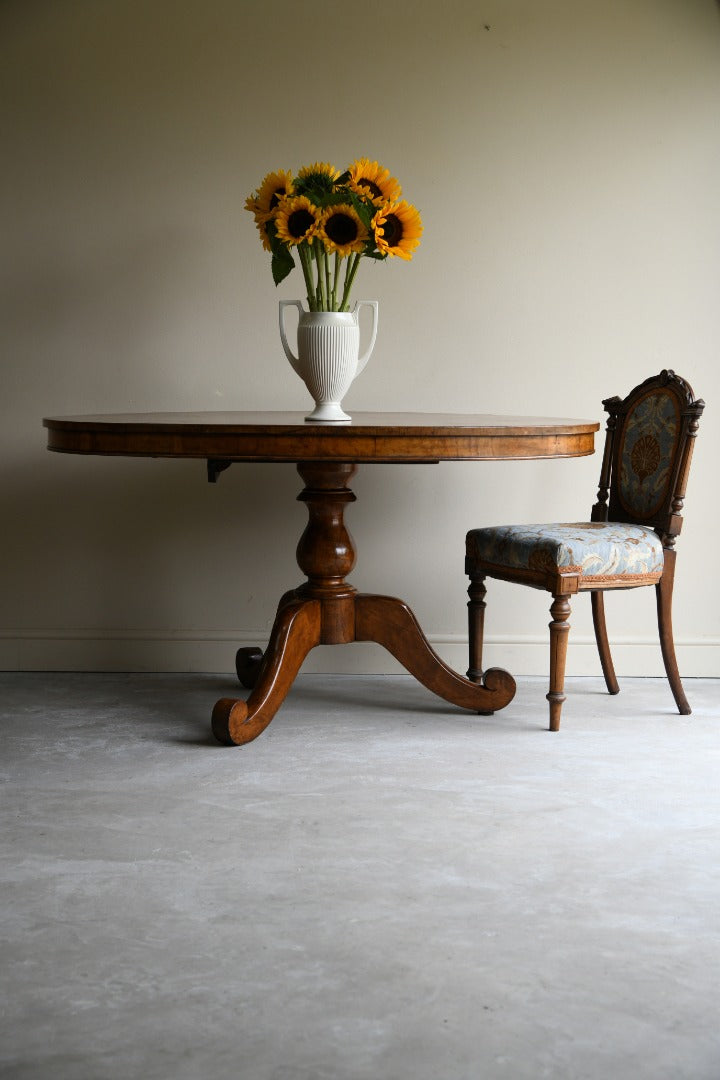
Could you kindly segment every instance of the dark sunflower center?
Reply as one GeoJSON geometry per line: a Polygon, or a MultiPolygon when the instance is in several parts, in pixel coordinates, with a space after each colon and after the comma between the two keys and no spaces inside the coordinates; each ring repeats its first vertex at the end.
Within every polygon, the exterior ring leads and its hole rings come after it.
{"type": "Polygon", "coordinates": [[[269,205],[269,209],[272,210],[277,206],[280,200],[286,193],[284,188],[278,188],[271,197],[269,205]]]}
{"type": "Polygon", "coordinates": [[[345,245],[354,242],[358,236],[358,228],[357,223],[351,216],[341,213],[335,213],[328,220],[325,227],[325,231],[328,237],[331,241],[339,246],[345,245]]]}
{"type": "Polygon", "coordinates": [[[379,186],[371,180],[367,178],[363,178],[358,181],[359,186],[367,190],[372,198],[382,197],[383,193],[379,186]]]}
{"type": "Polygon", "coordinates": [[[313,225],[315,220],[312,214],[306,208],[302,208],[292,212],[288,217],[287,227],[290,234],[294,239],[299,239],[303,237],[313,225]]]}
{"type": "Polygon", "coordinates": [[[398,245],[403,235],[403,230],[402,223],[398,217],[390,212],[387,216],[381,230],[383,238],[390,248],[398,245]]]}

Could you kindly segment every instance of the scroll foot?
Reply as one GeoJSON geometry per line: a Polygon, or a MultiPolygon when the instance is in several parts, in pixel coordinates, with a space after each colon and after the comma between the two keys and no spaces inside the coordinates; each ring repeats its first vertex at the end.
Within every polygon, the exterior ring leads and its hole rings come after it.
{"type": "MultiPolygon", "coordinates": [[[[236,654],[236,670],[238,679],[245,688],[251,690],[255,687],[260,673],[260,669],[264,656],[263,651],[258,647],[241,647],[236,654]]],[[[277,615],[288,604],[298,599],[297,590],[293,589],[283,594],[277,608],[277,615]]]]}
{"type": "Polygon", "coordinates": [[[237,650],[236,659],[236,670],[238,679],[245,688],[252,690],[256,684],[258,678],[263,657],[263,651],[256,647],[243,647],[237,650]]]}
{"type": "Polygon", "coordinates": [[[482,683],[470,681],[452,670],[432,649],[412,612],[404,602],[396,598],[363,594],[356,598],[356,640],[373,641],[384,646],[398,661],[428,689],[453,704],[483,714],[489,714],[506,706],[514,696],[516,688],[515,681],[508,672],[497,668],[486,670],[482,683]]]}
{"type": "Polygon", "coordinates": [[[240,745],[252,741],[266,728],[282,703],[309,651],[321,641],[321,606],[319,601],[297,599],[282,607],[278,612],[265,656],[258,668],[257,681],[247,701],[225,698],[219,700],[214,707],[212,717],[212,731],[218,742],[227,745],[240,745]]]}

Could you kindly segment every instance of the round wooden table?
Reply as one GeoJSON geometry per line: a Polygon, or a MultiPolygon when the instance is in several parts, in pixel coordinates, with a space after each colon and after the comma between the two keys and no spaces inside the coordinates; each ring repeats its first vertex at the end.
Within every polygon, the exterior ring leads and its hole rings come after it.
{"type": "Polygon", "coordinates": [[[219,742],[235,745],[251,742],[270,723],[310,650],[317,645],[369,641],[384,645],[426,688],[455,705],[486,715],[506,706],[515,694],[515,681],[502,669],[489,669],[472,681],[451,670],[433,651],[407,604],[393,597],[360,593],[346,580],[356,561],[355,547],[344,522],[344,507],[356,498],[349,485],[360,463],[436,463],[440,461],[529,459],[584,456],[593,453],[598,422],[517,416],[395,413],[356,413],[350,423],[307,423],[299,413],[193,413],[125,414],[45,418],[49,450],[78,454],[207,459],[208,478],[212,481],[233,462],[295,462],[305,486],[298,498],[306,503],[310,518],[297,546],[297,560],[306,582],[282,595],[267,649],[240,649],[237,658],[238,677],[251,692],[246,701],[226,697],[215,703],[211,727],[219,742]]]}

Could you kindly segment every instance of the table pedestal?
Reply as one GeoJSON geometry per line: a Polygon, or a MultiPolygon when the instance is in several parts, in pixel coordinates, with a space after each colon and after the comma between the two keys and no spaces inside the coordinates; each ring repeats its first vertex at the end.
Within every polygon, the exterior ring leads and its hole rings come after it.
{"type": "Polygon", "coordinates": [[[252,741],[267,727],[284,699],[309,651],[317,645],[369,641],[383,645],[422,685],[454,705],[487,715],[507,705],[515,694],[515,683],[510,674],[501,669],[488,669],[478,682],[468,680],[450,669],[431,648],[410,608],[401,600],[391,597],[360,593],[345,579],[355,565],[355,547],[344,522],[344,507],[357,498],[348,486],[356,471],[356,464],[310,461],[296,466],[306,486],[298,498],[308,504],[309,520],[297,546],[297,561],[307,581],[281,598],[266,653],[254,648],[239,650],[237,660],[238,675],[243,685],[252,690],[246,701],[229,698],[219,699],[212,712],[212,731],[221,744],[238,745],[252,741]]]}

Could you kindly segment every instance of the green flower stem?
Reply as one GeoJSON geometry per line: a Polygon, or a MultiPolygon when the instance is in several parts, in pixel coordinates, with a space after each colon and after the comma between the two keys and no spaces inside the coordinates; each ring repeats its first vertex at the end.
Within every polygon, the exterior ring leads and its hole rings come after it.
{"type": "Polygon", "coordinates": [[[345,282],[342,300],[340,307],[340,311],[347,311],[350,294],[356,273],[362,256],[361,253],[356,253],[350,257],[346,270],[345,282]]]}
{"type": "Polygon", "coordinates": [[[324,267],[323,267],[325,252],[320,243],[314,243],[317,272],[317,290],[316,297],[318,306],[318,310],[327,310],[324,292],[324,267]]]}
{"type": "Polygon", "coordinates": [[[304,243],[298,246],[298,252],[305,282],[308,304],[310,310],[315,310],[315,290],[312,269],[312,256],[310,251],[304,243]]]}
{"type": "Polygon", "coordinates": [[[326,296],[329,310],[334,310],[329,259],[326,252],[324,252],[324,258],[323,258],[325,274],[326,296]]]}
{"type": "Polygon", "coordinates": [[[322,253],[322,260],[321,258],[323,277],[323,300],[324,310],[328,310],[330,306],[330,298],[327,292],[328,275],[327,270],[327,255],[323,246],[322,253]]]}
{"type": "Polygon", "coordinates": [[[333,310],[339,310],[337,297],[340,271],[342,258],[336,250],[335,254],[334,277],[332,289],[332,302],[333,310]]]}

